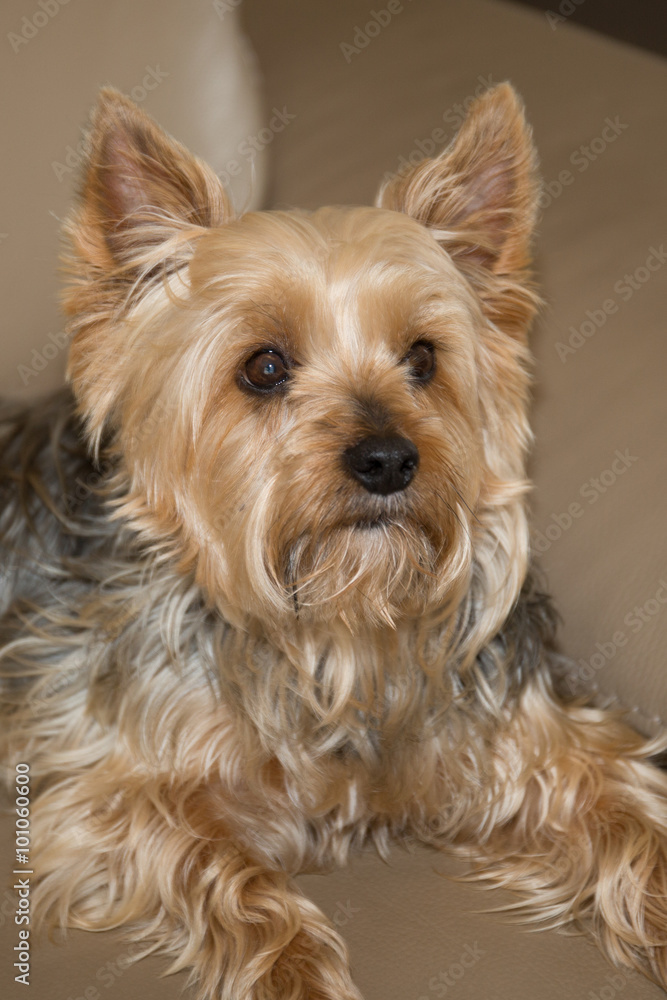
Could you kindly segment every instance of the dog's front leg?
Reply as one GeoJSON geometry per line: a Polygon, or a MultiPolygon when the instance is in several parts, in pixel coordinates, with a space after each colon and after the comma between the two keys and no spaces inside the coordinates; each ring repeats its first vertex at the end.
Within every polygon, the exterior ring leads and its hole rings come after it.
{"type": "MultiPolygon", "coordinates": [[[[620,965],[634,967],[667,989],[667,775],[653,763],[665,747],[665,738],[647,741],[623,722],[618,714],[576,704],[562,704],[554,695],[546,677],[534,679],[523,692],[507,725],[499,727],[495,736],[473,737],[464,755],[468,772],[459,774],[460,797],[469,803],[465,816],[454,808],[456,823],[447,830],[448,816],[437,831],[424,831],[425,838],[444,846],[448,842],[475,862],[474,876],[520,892],[523,898],[510,908],[522,918],[545,927],[569,924],[589,930],[610,959],[620,965]]],[[[451,798],[457,765],[451,757],[446,780],[451,798]]]]}
{"type": "Polygon", "coordinates": [[[172,807],[169,786],[137,786],[103,798],[104,777],[91,775],[53,786],[36,803],[32,818],[37,847],[33,860],[38,879],[34,908],[47,922],[97,930],[123,925],[137,944],[137,957],[155,951],[173,958],[169,971],[189,970],[199,1000],[361,1000],[350,976],[345,945],[317,907],[300,894],[285,871],[272,870],[220,830],[203,835],[184,811],[172,807]]]}

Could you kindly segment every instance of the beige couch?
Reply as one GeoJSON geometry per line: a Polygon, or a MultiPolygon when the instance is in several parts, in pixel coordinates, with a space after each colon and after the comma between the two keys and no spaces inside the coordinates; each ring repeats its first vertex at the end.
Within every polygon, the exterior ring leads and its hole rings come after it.
{"type": "MultiPolygon", "coordinates": [[[[667,565],[665,434],[667,430],[665,295],[667,288],[665,64],[659,59],[559,21],[555,26],[540,12],[494,0],[401,0],[387,22],[387,1],[345,0],[317,4],[296,0],[245,0],[244,20],[265,75],[266,109],[283,108],[295,116],[273,142],[271,204],[312,207],[324,202],[369,202],[382,175],[451,136],[463,103],[481,87],[509,78],[524,95],[547,181],[537,262],[546,304],[533,336],[536,355],[534,493],[536,541],[563,619],[562,642],[575,660],[573,683],[586,681],[633,710],[637,725],[652,731],[666,719],[667,565]],[[374,11],[385,24],[368,30],[374,11]]],[[[395,853],[388,867],[369,854],[333,877],[303,876],[301,886],[327,912],[349,942],[355,976],[367,1000],[566,1000],[655,999],[665,994],[638,976],[615,972],[586,940],[550,933],[530,934],[494,916],[474,913],[503,899],[441,877],[436,871],[454,871],[447,860],[421,850],[395,853]]],[[[127,970],[121,961],[128,948],[116,934],[73,934],[67,947],[44,946],[35,952],[29,992],[11,982],[12,894],[9,890],[0,904],[0,994],[34,1000],[166,1000],[180,995],[183,977],[158,981],[162,961],[151,958],[127,970]]],[[[8,91],[22,105],[25,130],[34,129],[42,104],[72,99],[55,67],[50,77],[28,91],[8,91]]],[[[29,276],[34,245],[22,247],[15,275],[24,296],[39,296],[29,276]]],[[[36,167],[26,159],[9,192],[12,200],[28,202],[36,167]]],[[[71,61],[83,43],[74,0],[67,12],[71,61]]],[[[38,343],[44,332],[2,330],[3,345],[38,343]]],[[[237,4],[230,0],[222,13],[230,17],[237,4]]],[[[44,242],[50,244],[48,218],[44,218],[44,242]]],[[[7,239],[0,252],[16,256],[7,239]]],[[[221,14],[210,8],[211,25],[221,14]]],[[[10,827],[1,828],[9,846],[10,827]]]]}

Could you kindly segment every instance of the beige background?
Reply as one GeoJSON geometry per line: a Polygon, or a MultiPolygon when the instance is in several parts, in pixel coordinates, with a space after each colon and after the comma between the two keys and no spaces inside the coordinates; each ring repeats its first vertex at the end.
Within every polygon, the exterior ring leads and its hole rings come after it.
{"type": "MultiPolygon", "coordinates": [[[[562,642],[575,659],[589,664],[598,643],[615,651],[593,675],[603,691],[635,709],[638,723],[650,729],[667,717],[666,641],[667,606],[650,603],[667,577],[665,431],[667,426],[665,317],[666,264],[625,301],[613,286],[644,265],[651,248],[667,243],[665,171],[667,136],[664,114],[667,73],[664,61],[564,23],[553,30],[542,13],[495,0],[407,0],[385,28],[347,62],[342,49],[385,3],[247,0],[243,17],[265,74],[266,108],[284,107],[296,117],[270,146],[274,169],[270,203],[312,207],[323,202],[369,202],[381,177],[440,127],[451,136],[456,109],[483,81],[511,79],[524,96],[548,183],[568,169],[573,179],[543,211],[537,262],[547,304],[535,331],[536,376],[534,422],[537,437],[533,462],[535,528],[542,534],[576,502],[583,512],[551,542],[542,559],[564,620],[562,642]],[[619,309],[563,363],[555,348],[610,298],[619,309]],[[600,137],[608,117],[628,126],[581,171],[581,149],[600,137]],[[634,459],[622,474],[610,473],[617,449],[634,459]],[[647,603],[646,620],[636,632],[634,608],[647,603]],[[603,475],[604,492],[591,483],[603,475]]],[[[589,943],[553,934],[531,935],[502,923],[497,916],[472,916],[471,911],[498,901],[469,887],[453,885],[432,873],[442,860],[420,850],[413,856],[398,852],[388,868],[370,856],[336,876],[303,878],[302,885],[340,927],[350,945],[356,978],[367,1000],[424,1000],[442,996],[480,1000],[588,1000],[592,997],[658,998],[663,992],[640,979],[621,982],[589,943]],[[467,945],[485,952],[444,994],[442,974],[454,968],[467,945]]],[[[5,112],[31,139],[25,148],[11,149],[10,183],[3,191],[5,217],[41,189],[55,149],[67,145],[66,136],[39,143],[49,107],[72,100],[72,68],[93,29],[79,0],[72,0],[19,57],[43,53],[26,79],[5,56],[5,112]],[[68,59],[57,66],[48,60],[58,33],[68,59]]],[[[177,997],[183,980],[156,981],[161,962],[148,960],[119,976],[102,967],[128,950],[115,934],[74,936],[68,949],[45,947],[34,960],[31,993],[12,985],[6,970],[15,934],[9,919],[0,918],[0,979],[4,997],[29,996],[36,1000],[76,1000],[95,988],[105,1000],[177,997]]],[[[24,238],[11,233],[0,244],[12,296],[18,283],[30,322],[2,329],[5,386],[23,352],[44,342],[52,321],[36,326],[32,309],[44,296],[31,280],[32,261],[53,252],[53,233],[48,216],[24,238]]],[[[7,33],[33,3],[6,6],[0,15],[7,33]]],[[[194,82],[190,92],[193,121],[199,117],[194,82]]],[[[219,17],[210,7],[210,26],[219,27],[219,17]]],[[[0,914],[12,906],[11,889],[0,914]]]]}

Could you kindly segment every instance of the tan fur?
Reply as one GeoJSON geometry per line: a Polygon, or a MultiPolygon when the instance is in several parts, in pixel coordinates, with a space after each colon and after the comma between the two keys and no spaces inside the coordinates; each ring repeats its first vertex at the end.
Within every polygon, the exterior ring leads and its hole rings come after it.
{"type": "MultiPolygon", "coordinates": [[[[525,337],[537,304],[528,269],[537,202],[534,151],[517,96],[504,84],[477,100],[452,147],[383,186],[376,207],[257,213],[234,218],[216,176],[117,92],[103,91],[94,115],[80,205],[68,224],[70,284],[64,299],[73,337],[68,371],[91,449],[111,463],[98,513],[75,516],[42,499],[64,535],[86,536],[85,557],[55,559],[50,572],[69,588],[58,602],[41,592],[22,605],[20,555],[36,551],[20,496],[0,527],[19,582],[7,601],[8,637],[0,658],[5,679],[6,759],[28,760],[39,791],[33,815],[39,882],[36,910],[57,923],[95,929],[121,925],[190,973],[201,998],[228,1000],[351,1000],[357,998],[341,938],[289,881],[293,873],[343,864],[351,851],[370,841],[384,854],[392,837],[418,839],[472,857],[481,876],[520,890],[524,916],[554,926],[573,921],[589,928],[612,958],[667,984],[665,883],[667,780],[650,762],[664,743],[646,743],[610,713],[557,700],[551,676],[554,652],[537,638],[539,613],[524,587],[529,559],[525,507],[529,358],[525,337]],[[407,488],[384,495],[365,491],[344,466],[345,450],[374,434],[399,434],[418,448],[419,468],[407,488]],[[287,389],[264,395],[248,390],[243,374],[249,357],[270,347],[291,364],[287,389]],[[431,343],[437,366],[432,380],[418,384],[406,358],[413,344],[431,343]]],[[[57,460],[51,483],[65,478],[57,460]]]]}

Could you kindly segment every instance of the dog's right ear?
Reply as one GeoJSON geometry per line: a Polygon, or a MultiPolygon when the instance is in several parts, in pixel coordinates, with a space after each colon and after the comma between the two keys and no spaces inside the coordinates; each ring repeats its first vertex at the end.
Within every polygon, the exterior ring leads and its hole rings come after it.
{"type": "Polygon", "coordinates": [[[148,115],[114,89],[101,91],[91,122],[79,204],[64,226],[68,244],[63,263],[71,279],[63,295],[63,307],[68,319],[67,329],[71,339],[68,374],[95,449],[125,395],[145,378],[127,346],[127,330],[121,320],[125,311],[167,282],[179,291],[187,287],[187,267],[199,239],[213,228],[231,221],[233,213],[221,183],[212,170],[164,132],[148,115]],[[182,275],[182,283],[175,278],[176,271],[182,275]]]}
{"type": "Polygon", "coordinates": [[[113,271],[115,282],[125,277],[133,281],[159,264],[169,271],[170,244],[181,242],[179,236],[197,229],[221,225],[232,217],[231,207],[219,180],[211,169],[163,131],[147,114],[113,88],[105,88],[100,92],[87,138],[87,154],[82,181],[80,206],[66,227],[74,252],[73,264],[91,267],[103,276],[113,271]]]}

